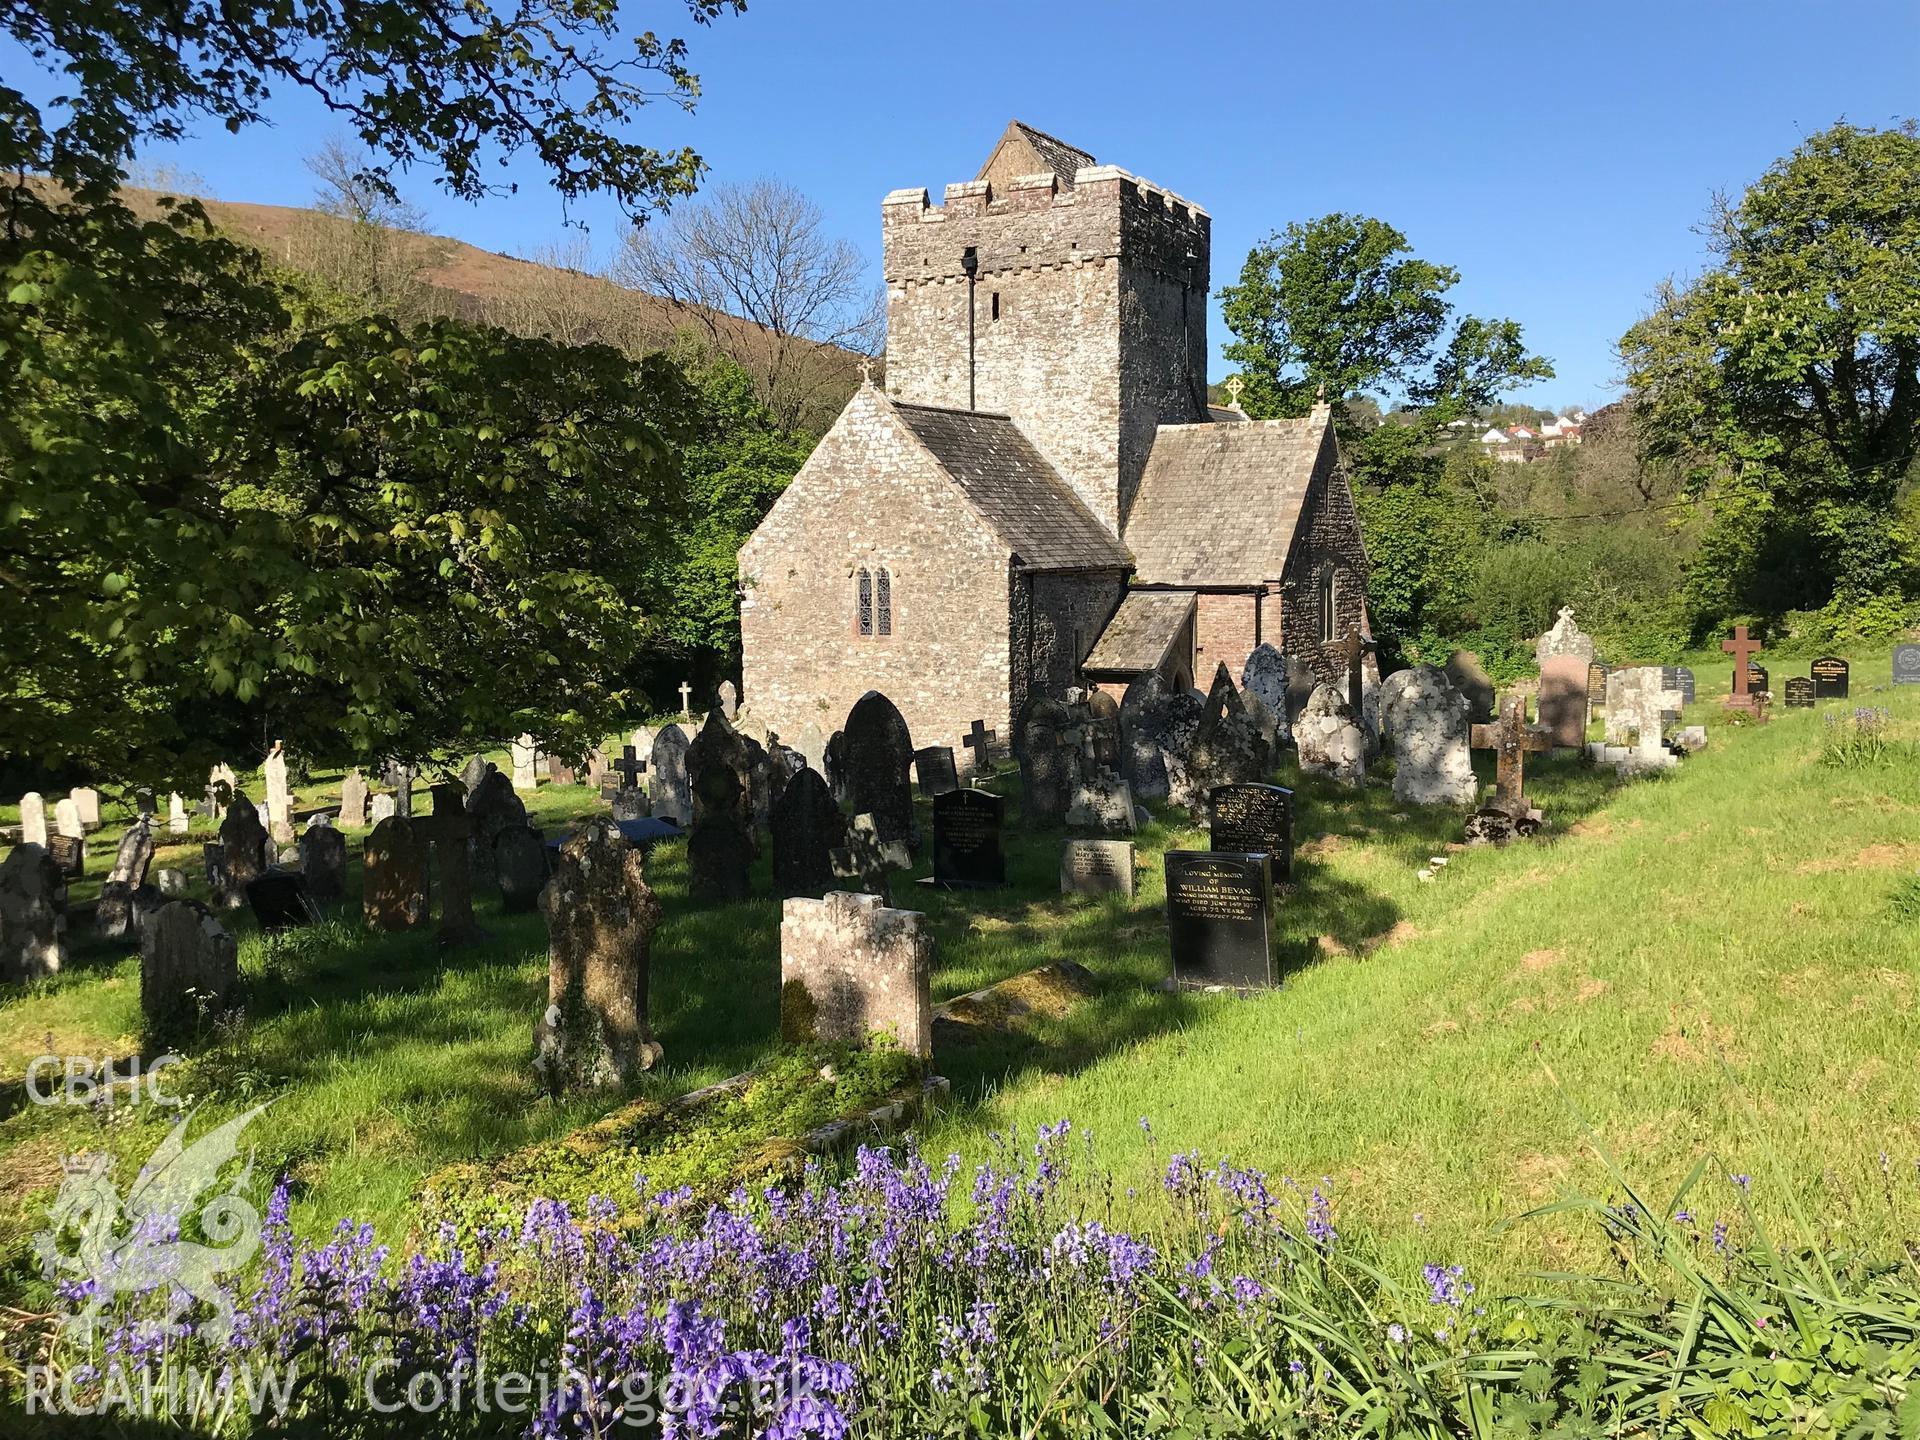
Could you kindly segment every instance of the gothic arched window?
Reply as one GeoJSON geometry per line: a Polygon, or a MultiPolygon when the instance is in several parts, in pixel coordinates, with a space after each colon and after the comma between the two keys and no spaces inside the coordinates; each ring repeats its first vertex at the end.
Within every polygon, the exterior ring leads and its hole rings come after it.
{"type": "Polygon", "coordinates": [[[882,637],[892,636],[892,611],[891,577],[889,568],[880,567],[876,575],[877,596],[875,610],[875,633],[882,637]]]}
{"type": "Polygon", "coordinates": [[[1336,613],[1336,588],[1335,567],[1329,564],[1322,567],[1318,577],[1319,601],[1319,639],[1321,644],[1331,644],[1335,637],[1336,613]]]}
{"type": "Polygon", "coordinates": [[[874,634],[874,600],[872,575],[866,568],[862,567],[856,573],[856,627],[858,635],[868,637],[874,634]]]}

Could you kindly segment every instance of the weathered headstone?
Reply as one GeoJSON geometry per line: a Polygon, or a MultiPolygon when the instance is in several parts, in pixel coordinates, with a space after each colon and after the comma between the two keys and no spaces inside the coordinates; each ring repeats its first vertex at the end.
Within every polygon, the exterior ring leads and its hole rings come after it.
{"type": "Polygon", "coordinates": [[[1245,696],[1259,700],[1276,722],[1276,728],[1270,738],[1274,744],[1284,744],[1291,740],[1287,695],[1290,676],[1287,658],[1268,642],[1254,647],[1243,667],[1241,686],[1245,696]]]}
{"type": "Polygon", "coordinates": [[[1679,716],[1682,694],[1668,686],[1669,675],[1665,667],[1619,667],[1610,674],[1605,735],[1607,744],[1617,750],[1632,741],[1633,749],[1616,758],[1602,754],[1624,776],[1671,767],[1677,758],[1663,746],[1664,725],[1679,716]]]}
{"type": "Polygon", "coordinates": [[[805,756],[798,750],[774,740],[768,746],[768,811],[767,820],[770,825],[772,811],[778,804],[787,786],[802,771],[808,768],[805,756]]]}
{"type": "Polygon", "coordinates": [[[872,814],[880,841],[912,843],[915,838],[909,773],[914,751],[907,724],[893,703],[878,691],[869,691],[854,704],[845,722],[845,760],[850,802],[854,812],[872,814]]]}
{"type": "Polygon", "coordinates": [[[177,793],[170,793],[167,826],[169,834],[184,835],[190,832],[190,818],[183,798],[177,793]]]}
{"type": "Polygon", "coordinates": [[[1589,682],[1590,662],[1573,655],[1554,655],[1541,660],[1537,719],[1551,734],[1556,747],[1577,749],[1585,746],[1590,717],[1589,682]]]}
{"type": "Polygon", "coordinates": [[[301,871],[305,877],[307,898],[316,905],[329,906],[341,903],[346,896],[347,844],[344,832],[330,825],[321,823],[308,826],[299,839],[301,871]]]}
{"type": "Polygon", "coordinates": [[[160,895],[168,899],[182,898],[189,893],[190,885],[186,872],[177,868],[163,867],[153,873],[154,886],[160,895]]]}
{"type": "Polygon", "coordinates": [[[620,786],[613,792],[610,802],[612,817],[617,821],[631,821],[649,818],[651,813],[649,796],[645,790],[636,786],[620,786]]]}
{"type": "Polygon", "coordinates": [[[1138,830],[1135,801],[1125,779],[1116,772],[1097,769],[1088,774],[1083,768],[1082,774],[1073,782],[1070,802],[1065,817],[1067,826],[1113,836],[1131,836],[1138,830]]]}
{"type": "MultiPolygon", "coordinates": [[[[1469,750],[1468,703],[1439,667],[1422,665],[1398,672],[1381,683],[1380,715],[1383,733],[1391,738],[1397,763],[1393,783],[1395,800],[1402,805],[1472,805],[1479,793],[1469,750]]],[[[1572,657],[1559,657],[1546,662],[1550,667],[1572,657]]],[[[1579,689],[1580,704],[1584,713],[1584,688],[1579,689]]]]}
{"type": "Polygon", "coordinates": [[[886,903],[890,903],[891,888],[890,875],[894,870],[908,868],[911,859],[905,842],[883,843],[879,837],[873,816],[859,813],[846,823],[844,844],[830,853],[830,865],[839,889],[858,890],[877,895],[886,903]]]}
{"type": "Polygon", "coordinates": [[[1294,738],[1302,774],[1322,776],[1356,789],[1366,781],[1366,744],[1358,718],[1333,686],[1324,683],[1317,685],[1294,724],[1294,738]]]}
{"type": "Polygon", "coordinates": [[[432,820],[416,822],[415,840],[422,845],[431,844],[435,877],[428,890],[438,892],[441,919],[435,941],[441,949],[450,949],[481,942],[489,936],[474,920],[470,850],[473,820],[466,806],[467,794],[464,782],[447,780],[431,786],[432,820]]]}
{"type": "Polygon", "coordinates": [[[86,833],[77,804],[70,795],[57,801],[55,807],[55,831],[58,835],[83,839],[86,833]]]}
{"type": "Polygon", "coordinates": [[[1555,624],[1536,641],[1536,662],[1544,672],[1548,660],[1558,657],[1570,658],[1581,662],[1581,668],[1596,658],[1597,648],[1592,637],[1580,629],[1575,621],[1572,607],[1562,606],[1558,612],[1555,624]]]}
{"type": "Polygon", "coordinates": [[[510,748],[511,770],[510,786],[516,791],[529,792],[536,790],[538,785],[537,764],[538,753],[534,736],[523,733],[512,742],[510,748]]]}
{"type": "Polygon", "coordinates": [[[368,823],[368,787],[360,770],[356,767],[348,772],[342,782],[339,822],[343,828],[363,829],[368,823]]]}
{"type": "Polygon", "coordinates": [[[730,679],[721,682],[717,690],[717,702],[720,709],[731,724],[737,717],[739,704],[737,688],[730,679]]]}
{"type": "Polygon", "coordinates": [[[1257,853],[1267,855],[1275,882],[1291,878],[1293,853],[1293,792],[1283,787],[1265,784],[1234,784],[1216,787],[1209,793],[1208,818],[1211,850],[1234,853],[1257,853]]]}
{"type": "Polygon", "coordinates": [[[1266,855],[1219,852],[1167,851],[1164,857],[1166,897],[1174,982],[1187,987],[1264,988],[1274,984],[1270,929],[1273,884],[1266,855]]]}
{"type": "Polygon", "coordinates": [[[922,747],[914,752],[913,765],[920,793],[923,797],[931,797],[959,789],[959,778],[953,750],[947,746],[922,747]]]}
{"type": "Polygon", "coordinates": [[[649,758],[652,810],[653,815],[669,818],[682,825],[691,824],[693,806],[687,759],[689,744],[685,732],[676,724],[667,724],[656,733],[649,758]]]}
{"type": "Polygon", "coordinates": [[[548,756],[548,776],[550,784],[559,785],[573,785],[576,781],[576,773],[574,768],[557,755],[548,756]]]}
{"type": "Polygon", "coordinates": [[[21,821],[21,843],[35,845],[45,849],[48,837],[47,813],[43,796],[38,792],[29,791],[22,795],[19,802],[21,821]]]}
{"type": "Polygon", "coordinates": [[[1133,841],[1073,838],[1063,842],[1060,871],[1061,894],[1095,894],[1116,893],[1131,897],[1135,888],[1135,847],[1133,841]]]}
{"type": "Polygon", "coordinates": [[[1784,704],[1786,708],[1813,708],[1816,701],[1816,683],[1811,677],[1791,677],[1786,680],[1784,687],[1784,704]]]}
{"type": "Polygon", "coordinates": [[[463,767],[460,778],[466,795],[471,796],[478,788],[492,766],[483,754],[476,753],[471,755],[463,767]]]}
{"type": "Polygon", "coordinates": [[[751,757],[746,743],[720,709],[714,708],[686,754],[692,801],[687,847],[691,894],[697,899],[727,901],[742,899],[750,895],[750,865],[755,846],[751,809],[751,757]]]}
{"type": "Polygon", "coordinates": [[[845,761],[845,732],[837,730],[827,739],[823,752],[823,765],[822,772],[837,803],[845,806],[850,798],[850,788],[845,761]]]}
{"type": "Polygon", "coordinates": [[[211,768],[201,810],[202,818],[212,823],[223,817],[227,808],[239,791],[237,776],[231,766],[223,762],[211,768]]]}
{"type": "Polygon", "coordinates": [[[377,824],[365,842],[363,862],[363,915],[367,927],[380,931],[398,931],[422,926],[430,919],[430,841],[427,824],[393,815],[377,824]]]}
{"type": "Polygon", "coordinates": [[[268,831],[276,845],[292,844],[295,838],[292,820],[292,799],[288,781],[288,768],[283,742],[276,741],[262,766],[268,816],[268,831]]]}
{"type": "Polygon", "coordinates": [[[1005,884],[1006,875],[1001,836],[1003,801],[999,796],[981,789],[956,789],[937,795],[933,802],[933,880],[938,884],[958,888],[994,887],[1005,884]]]}
{"type": "Polygon", "coordinates": [[[150,908],[158,898],[154,891],[142,897],[155,848],[151,816],[142,815],[125,831],[118,846],[115,861],[102,887],[95,911],[95,932],[103,939],[118,941],[137,939],[140,907],[150,908]]]}
{"type": "Polygon", "coordinates": [[[1497,756],[1496,797],[1491,807],[1517,819],[1538,817],[1524,795],[1524,756],[1528,753],[1546,753],[1552,749],[1551,736],[1544,730],[1528,725],[1525,696],[1510,695],[1501,703],[1499,723],[1472,726],[1471,742],[1474,747],[1494,750],[1497,756]]]}
{"type": "Polygon", "coordinates": [[[204,907],[189,901],[172,901],[160,907],[146,928],[141,945],[140,1000],[145,1028],[150,1036],[161,1041],[193,1033],[203,1022],[231,1008],[237,997],[239,982],[236,941],[204,907]]]}
{"type": "Polygon", "coordinates": [[[820,773],[823,779],[827,779],[826,766],[826,752],[827,738],[817,721],[810,720],[801,729],[796,747],[805,758],[808,766],[820,773]]]}
{"type": "Polygon", "coordinates": [[[773,806],[770,820],[774,892],[783,899],[798,896],[819,898],[835,885],[831,853],[846,846],[846,821],[821,775],[809,766],[792,777],[773,806]]]}
{"type": "Polygon", "coordinates": [[[528,824],[525,804],[515,792],[508,777],[495,768],[490,768],[478,788],[467,796],[466,803],[471,828],[468,846],[470,877],[476,891],[490,890],[498,884],[493,842],[504,829],[528,824]]]}
{"type": "Polygon", "coordinates": [[[548,1004],[536,1029],[536,1073],[549,1090],[560,1092],[622,1084],[657,1064],[663,1053],[648,1024],[650,945],[661,916],[661,904],[646,881],[644,853],[628,843],[611,821],[594,816],[563,843],[539,903],[548,928],[550,944],[548,1004]]]}
{"type": "Polygon", "coordinates": [[[100,828],[101,823],[98,790],[91,787],[76,787],[69,793],[84,833],[100,828]]]}
{"type": "Polygon", "coordinates": [[[503,828],[495,838],[495,861],[505,909],[510,913],[526,913],[535,908],[540,893],[548,879],[548,852],[542,838],[528,825],[503,828]]]}
{"type": "Polygon", "coordinates": [[[602,748],[597,746],[589,751],[587,759],[586,784],[597,791],[602,788],[610,772],[610,765],[606,754],[602,748]]]}
{"type": "Polygon", "coordinates": [[[751,736],[736,730],[747,757],[749,813],[751,822],[749,833],[750,855],[759,855],[759,830],[768,823],[772,796],[772,762],[766,747],[751,736]]]}
{"type": "Polygon", "coordinates": [[[1755,693],[1766,690],[1767,686],[1764,682],[1757,687],[1752,684],[1753,657],[1761,648],[1758,642],[1750,638],[1746,625],[1736,625],[1731,638],[1722,642],[1721,648],[1735,657],[1731,692],[1723,703],[1726,709],[1740,709],[1757,714],[1759,708],[1754,698],[1755,693]]]}
{"type": "Polygon", "coordinates": [[[1072,712],[1061,702],[1036,695],[1027,703],[1019,727],[1016,755],[1022,777],[1022,815],[1029,825],[1048,827],[1062,824],[1072,801],[1075,749],[1069,737],[1072,727],[1072,712]]]}
{"type": "Polygon", "coordinates": [[[1450,653],[1444,666],[1448,679],[1469,701],[1469,722],[1484,723],[1492,720],[1494,713],[1495,687],[1492,680],[1485,670],[1477,654],[1464,650],[1456,650],[1450,653]]]}
{"type": "Polygon", "coordinates": [[[307,898],[306,877],[297,870],[275,866],[264,871],[247,886],[246,897],[260,929],[269,931],[296,927],[309,923],[314,916],[307,898]]]}
{"type": "Polygon", "coordinates": [[[20,984],[58,973],[66,959],[65,899],[66,884],[59,867],[44,847],[25,843],[14,846],[0,866],[0,983],[20,984]]]}
{"type": "Polygon", "coordinates": [[[1250,715],[1225,664],[1218,665],[1202,709],[1199,722],[1181,757],[1166,751],[1170,801],[1197,815],[1204,811],[1207,793],[1217,785],[1264,782],[1271,768],[1271,748],[1258,722],[1250,715]]]}
{"type": "Polygon", "coordinates": [[[393,761],[387,766],[385,774],[386,782],[390,786],[394,804],[393,813],[401,818],[413,818],[412,793],[417,770],[413,764],[403,761],[393,761]]]}
{"type": "Polygon", "coordinates": [[[243,797],[235,797],[219,830],[220,840],[224,853],[224,888],[215,896],[223,908],[234,909],[245,903],[248,886],[264,872],[268,862],[268,833],[260,820],[257,808],[243,797]]]}
{"type": "Polygon", "coordinates": [[[1892,681],[1895,685],[1920,684],[1920,643],[1906,643],[1894,646],[1891,657],[1892,681]]]}
{"type": "Polygon", "coordinates": [[[397,802],[393,794],[381,793],[375,795],[370,799],[368,821],[369,825],[376,827],[383,821],[397,816],[397,802]]]}
{"type": "Polygon", "coordinates": [[[221,909],[233,909],[244,903],[244,894],[236,895],[228,879],[225,846],[218,842],[203,843],[203,870],[206,887],[215,906],[221,909]]]}
{"type": "Polygon", "coordinates": [[[835,891],[820,899],[795,898],[784,901],[781,928],[781,1038],[788,1044],[824,1043],[865,1047],[873,1035],[889,1036],[905,1052],[924,1061],[932,1054],[930,980],[936,945],[924,914],[885,907],[877,896],[835,891]]]}
{"type": "Polygon", "coordinates": [[[1815,699],[1847,699],[1850,694],[1850,664],[1845,658],[1834,656],[1826,656],[1814,660],[1810,667],[1810,676],[1813,683],[1815,699]]]}

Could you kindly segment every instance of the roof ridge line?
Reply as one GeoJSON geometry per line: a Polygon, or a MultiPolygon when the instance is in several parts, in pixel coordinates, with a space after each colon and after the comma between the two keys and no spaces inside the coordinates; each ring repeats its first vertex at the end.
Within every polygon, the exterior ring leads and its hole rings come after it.
{"type": "Polygon", "coordinates": [[[908,408],[936,412],[978,417],[979,418],[1012,421],[1013,417],[1007,412],[994,412],[964,407],[935,405],[922,402],[911,402],[888,396],[889,402],[898,408],[908,408]]]}

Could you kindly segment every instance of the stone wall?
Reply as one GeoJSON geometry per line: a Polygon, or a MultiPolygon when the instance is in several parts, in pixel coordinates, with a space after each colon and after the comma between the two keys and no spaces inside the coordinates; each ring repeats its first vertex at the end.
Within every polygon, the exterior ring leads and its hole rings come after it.
{"type": "Polygon", "coordinates": [[[947,186],[944,206],[931,206],[924,188],[894,191],[883,202],[883,268],[888,290],[888,386],[901,400],[1006,413],[1014,418],[1106,525],[1118,533],[1122,506],[1132,498],[1157,423],[1203,419],[1210,220],[1203,210],[1112,167],[1084,169],[1071,190],[1061,192],[1053,175],[1026,177],[1001,194],[983,180],[947,186]],[[970,249],[977,265],[970,281],[962,264],[970,249]],[[969,395],[969,312],[971,308],[972,391],[969,395]]]}
{"type": "Polygon", "coordinates": [[[1334,647],[1353,628],[1368,629],[1366,597],[1370,567],[1349,485],[1335,453],[1322,455],[1287,562],[1277,626],[1271,610],[1265,639],[1288,655],[1303,659],[1317,679],[1345,684],[1346,662],[1334,647]],[[1324,564],[1335,566],[1333,645],[1323,646],[1319,576],[1324,564]]]}
{"type": "Polygon", "coordinates": [[[793,738],[811,722],[830,735],[865,691],[879,689],[902,711],[917,745],[957,743],[972,717],[1005,718],[1009,683],[1008,550],[955,496],[951,484],[874,389],[860,390],[741,552],[743,697],[758,723],[793,738]],[[891,571],[893,634],[889,637],[856,636],[854,573],[859,566],[891,571]]]}
{"type": "MultiPolygon", "coordinates": [[[[1031,689],[1058,698],[1067,687],[1080,684],[1079,669],[1125,594],[1126,571],[1027,573],[1013,577],[1009,622],[1011,690],[1007,713],[986,716],[990,729],[1020,713],[1031,689]]],[[[1011,735],[1011,723],[999,733],[1011,735]]]]}

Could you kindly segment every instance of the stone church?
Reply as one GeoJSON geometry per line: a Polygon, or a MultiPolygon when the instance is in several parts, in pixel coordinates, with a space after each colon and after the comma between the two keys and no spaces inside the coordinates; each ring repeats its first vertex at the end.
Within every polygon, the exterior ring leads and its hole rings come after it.
{"type": "Polygon", "coordinates": [[[881,205],[888,328],[885,390],[866,381],[741,551],[743,691],[758,724],[795,736],[811,722],[830,734],[865,691],[878,688],[902,710],[917,744],[956,743],[976,717],[1006,738],[1028,695],[1087,684],[1116,690],[1149,670],[1203,690],[1220,661],[1236,675],[1254,646],[1269,642],[1326,679],[1345,672],[1333,643],[1366,620],[1367,559],[1327,409],[1298,420],[1258,421],[1208,404],[1206,383],[1210,216],[1195,204],[1015,121],[972,181],[949,185],[938,207],[923,188],[892,191],[881,205]]]}

